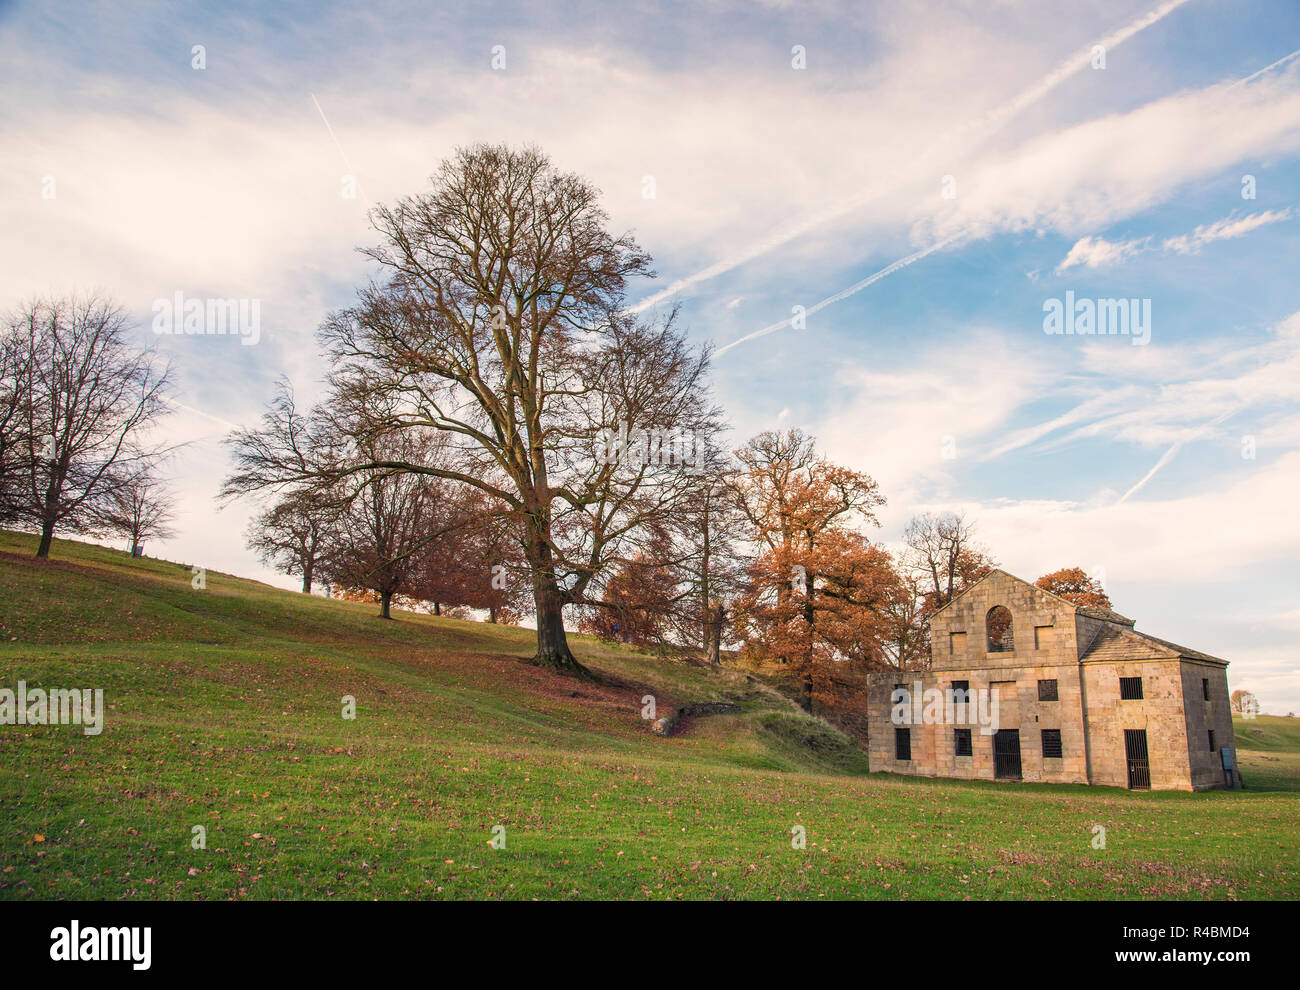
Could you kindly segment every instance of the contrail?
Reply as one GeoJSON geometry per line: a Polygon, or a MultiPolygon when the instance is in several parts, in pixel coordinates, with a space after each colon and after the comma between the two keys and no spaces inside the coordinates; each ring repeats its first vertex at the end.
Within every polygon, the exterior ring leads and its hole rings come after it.
{"type": "Polygon", "coordinates": [[[1300,53],[1300,48],[1247,77],[1240,80],[1227,89],[1233,89],[1237,87],[1248,83],[1277,67],[1297,57],[1300,53]]]}
{"type": "MultiPolygon", "coordinates": [[[[311,98],[337,149],[349,174],[355,178],[356,173],[334,131],[314,93],[311,93],[311,98]]],[[[356,189],[361,195],[362,200],[368,203],[368,199],[360,189],[360,185],[358,180],[356,189]]]]}
{"type": "MultiPolygon", "coordinates": [[[[851,296],[893,273],[950,244],[964,235],[962,231],[894,262],[853,285],[822,300],[805,310],[804,316],[810,316],[827,306],[851,296]]],[[[740,338],[716,350],[714,356],[719,356],[734,347],[751,340],[764,336],[791,325],[793,316],[740,338]]]]}
{"type": "Polygon", "coordinates": [[[1142,479],[1133,486],[1120,498],[1116,504],[1122,504],[1130,497],[1146,485],[1166,464],[1170,462],[1186,441],[1180,440],[1172,444],[1142,479]]]}
{"type": "MultiPolygon", "coordinates": [[[[1047,95],[1072,75],[1091,64],[1095,47],[1101,46],[1110,51],[1190,0],[1167,0],[1143,16],[1092,44],[1081,49],[1017,96],[982,116],[948,131],[933,143],[921,156],[924,161],[940,146],[968,132],[986,128],[993,134],[1012,118],[1047,95]]],[[[629,312],[638,313],[694,284],[714,278],[772,250],[851,211],[881,194],[877,187],[862,190],[850,197],[815,213],[802,221],[773,232],[741,252],[719,261],[696,273],[678,280],[629,308],[629,312]]]]}
{"type": "Polygon", "coordinates": [[[1142,479],[1133,486],[1120,498],[1116,504],[1122,504],[1130,497],[1146,485],[1163,467],[1167,465],[1184,445],[1205,433],[1210,427],[1218,425],[1235,413],[1236,409],[1229,410],[1195,431],[1190,435],[1174,442],[1164,453],[1142,479]]]}
{"type": "Polygon", "coordinates": [[[1067,79],[1091,64],[1095,49],[1099,47],[1109,52],[1146,28],[1159,21],[1190,0],[1167,0],[1141,17],[1096,42],[1085,46],[1064,61],[1056,68],[1016,97],[987,114],[979,123],[993,125],[990,133],[994,132],[1015,115],[1042,99],[1067,79]]]}
{"type": "Polygon", "coordinates": [[[209,420],[222,426],[232,431],[240,429],[238,425],[226,420],[180,402],[170,397],[164,396],[162,400],[174,407],[209,420]]]}

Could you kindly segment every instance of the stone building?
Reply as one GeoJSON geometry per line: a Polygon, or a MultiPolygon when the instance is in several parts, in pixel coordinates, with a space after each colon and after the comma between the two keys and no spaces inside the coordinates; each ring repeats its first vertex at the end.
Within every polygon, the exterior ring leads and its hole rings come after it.
{"type": "Polygon", "coordinates": [[[1108,609],[1080,606],[997,569],[953,599],[931,619],[932,665],[927,671],[873,675],[869,692],[869,749],[872,769],[924,776],[1092,784],[1134,788],[1198,790],[1239,785],[1225,661],[1134,630],[1134,621],[1108,609]]]}

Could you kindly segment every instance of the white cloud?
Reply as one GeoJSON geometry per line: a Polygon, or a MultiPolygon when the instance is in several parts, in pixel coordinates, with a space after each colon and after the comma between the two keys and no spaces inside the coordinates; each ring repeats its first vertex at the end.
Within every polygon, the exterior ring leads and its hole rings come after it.
{"type": "MultiPolygon", "coordinates": [[[[1296,214],[1292,208],[1280,210],[1270,210],[1244,216],[1234,215],[1208,224],[1200,225],[1190,234],[1166,238],[1161,245],[1162,251],[1183,254],[1197,254],[1202,247],[1215,241],[1241,237],[1258,228],[1292,218],[1296,214]]],[[[1102,237],[1085,236],[1076,242],[1055,270],[1057,274],[1080,265],[1093,269],[1121,263],[1133,256],[1151,249],[1152,237],[1119,241],[1109,241],[1102,237]]]]}
{"type": "Polygon", "coordinates": [[[1164,250],[1182,254],[1196,253],[1205,245],[1214,241],[1240,237],[1251,231],[1270,224],[1289,219],[1296,214],[1292,208],[1282,210],[1268,211],[1240,217],[1233,216],[1210,224],[1198,226],[1192,234],[1166,239],[1163,244],[1164,250]]]}
{"type": "Polygon", "coordinates": [[[1057,275],[1070,268],[1081,265],[1088,268],[1096,268],[1118,263],[1144,250],[1149,242],[1149,238],[1117,242],[1109,241],[1101,237],[1084,237],[1075,243],[1055,270],[1057,275]]]}
{"type": "Polygon", "coordinates": [[[951,209],[921,223],[917,239],[962,230],[988,234],[1004,231],[1047,231],[1083,235],[1145,211],[1169,198],[1188,183],[1214,175],[1241,161],[1294,152],[1300,148],[1300,76],[1268,77],[1245,87],[1212,86],[1155,100],[1128,112],[1110,114],[1034,137],[1014,148],[993,153],[971,163],[957,175],[960,192],[951,209]]]}
{"type": "Polygon", "coordinates": [[[1010,340],[988,329],[969,333],[960,347],[949,343],[909,356],[907,365],[890,367],[850,365],[838,371],[835,410],[813,429],[831,459],[868,471],[881,485],[891,504],[881,519],[886,522],[899,512],[909,514],[923,485],[944,486],[964,459],[978,456],[981,447],[1005,427],[1011,416],[1052,380],[1053,371],[1045,362],[1030,356],[1010,340]]]}

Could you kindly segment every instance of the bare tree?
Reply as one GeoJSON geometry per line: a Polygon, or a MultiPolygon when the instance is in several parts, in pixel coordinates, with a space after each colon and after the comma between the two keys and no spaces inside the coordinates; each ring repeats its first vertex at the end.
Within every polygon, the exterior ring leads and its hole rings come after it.
{"type": "Polygon", "coordinates": [[[719,451],[708,458],[699,484],[683,502],[674,518],[673,528],[684,548],[677,570],[679,582],[686,591],[683,621],[687,637],[700,643],[710,664],[718,664],[735,600],[745,586],[749,558],[745,550],[746,534],[745,518],[738,505],[735,470],[719,451]]]}
{"type": "Polygon", "coordinates": [[[94,531],[103,509],[116,491],[159,455],[158,449],[144,446],[144,435],[165,410],[164,397],[168,384],[168,367],[159,364],[153,352],[135,347],[129,340],[129,323],[123,310],[102,296],[90,295],[30,302],[10,317],[8,331],[18,352],[12,363],[17,370],[17,422],[11,431],[23,445],[15,454],[16,472],[12,492],[14,514],[41,530],[37,558],[47,558],[56,528],[64,525],[76,531],[94,531]]]}
{"type": "Polygon", "coordinates": [[[19,386],[28,379],[27,369],[31,359],[30,350],[26,348],[15,324],[11,323],[0,328],[0,523],[8,523],[20,519],[19,502],[20,482],[22,478],[22,458],[29,444],[22,430],[27,421],[25,406],[30,396],[19,386]]]}
{"type": "Polygon", "coordinates": [[[1253,693],[1243,688],[1232,692],[1230,698],[1230,708],[1232,712],[1254,716],[1259,714],[1259,701],[1253,693]]]}
{"type": "MultiPolygon", "coordinates": [[[[427,474],[378,468],[367,472],[350,474],[338,484],[347,490],[336,495],[340,510],[334,521],[320,566],[331,584],[373,592],[381,606],[380,618],[390,619],[394,596],[416,594],[421,554],[442,535],[466,523],[462,517],[447,518],[442,497],[449,484],[427,474]]],[[[371,461],[391,460],[430,464],[437,463],[436,441],[431,432],[402,431],[364,440],[361,452],[371,461]]]]}
{"type": "Polygon", "coordinates": [[[899,671],[923,668],[928,665],[930,658],[930,640],[926,596],[920,578],[914,573],[899,572],[896,568],[894,582],[884,604],[885,630],[881,644],[882,658],[888,666],[899,671]]]}
{"type": "MultiPolygon", "coordinates": [[[[380,264],[384,280],[361,291],[358,305],[330,317],[320,334],[334,369],[330,407],[364,411],[370,432],[434,428],[456,448],[451,467],[393,458],[371,462],[342,447],[330,464],[334,472],[396,471],[423,474],[477,488],[517,526],[529,569],[537,627],[536,663],[582,673],[566,641],[563,608],[582,603],[599,576],[644,552],[647,535],[691,488],[681,456],[663,456],[664,437],[674,452],[717,430],[717,414],[707,397],[707,355],[692,350],[670,316],[654,326],[622,312],[627,279],[649,273],[649,259],[629,235],[611,236],[594,188],[577,176],[561,173],[538,150],[480,146],[459,152],[439,168],[431,191],[376,210],[372,219],[385,242],[367,253],[380,264]]],[[[294,465],[274,462],[313,431],[292,440],[293,424],[281,416],[279,436],[236,437],[237,471],[223,490],[230,495],[292,480],[294,465]]]]}
{"type": "Polygon", "coordinates": [[[164,482],[145,467],[135,472],[113,487],[106,504],[99,512],[103,530],[128,539],[132,556],[140,555],[145,541],[166,539],[174,536],[174,516],[170,504],[170,497],[164,482]]]}
{"type": "Polygon", "coordinates": [[[976,541],[974,524],[956,513],[947,512],[939,514],[926,513],[913,517],[906,526],[904,539],[909,549],[907,562],[913,570],[923,576],[932,610],[944,605],[966,586],[986,574],[996,563],[976,541]]]}
{"type": "Polygon", "coordinates": [[[248,547],[258,553],[263,562],[290,575],[299,574],[302,578],[302,593],[311,594],[317,563],[330,541],[337,512],[330,507],[317,504],[310,489],[286,492],[250,522],[246,538],[248,547]]]}

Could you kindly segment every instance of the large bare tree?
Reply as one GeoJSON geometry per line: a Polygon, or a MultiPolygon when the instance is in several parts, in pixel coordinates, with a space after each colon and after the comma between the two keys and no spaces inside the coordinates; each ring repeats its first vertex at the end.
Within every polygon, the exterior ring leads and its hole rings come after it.
{"type": "Polygon", "coordinates": [[[47,558],[56,528],[66,526],[78,531],[96,531],[103,510],[116,492],[161,454],[146,443],[147,431],[164,412],[169,370],[152,351],[138,347],[130,339],[130,323],[124,311],[108,299],[94,294],[32,301],[10,316],[5,334],[17,355],[10,359],[16,373],[16,401],[10,433],[20,444],[3,473],[14,516],[40,529],[37,558],[47,558]]]}
{"type": "MultiPolygon", "coordinates": [[[[425,474],[477,488],[515,526],[529,568],[537,627],[536,663],[582,673],[566,641],[563,607],[586,602],[588,589],[612,568],[643,555],[655,527],[692,488],[693,450],[719,426],[706,391],[707,354],[692,350],[670,316],[651,324],[623,311],[628,279],[649,273],[649,258],[629,235],[611,235],[595,188],[577,176],[558,171],[539,150],[478,145],[459,152],[438,169],[429,191],[374,210],[373,221],[384,242],[368,251],[383,275],[360,293],[357,305],[332,315],[320,333],[334,370],[328,407],[362,411],[371,431],[436,428],[455,449],[450,467],[397,459],[369,461],[357,450],[340,449],[332,464],[337,472],[386,470],[425,474]]],[[[242,437],[235,445],[240,466],[225,488],[229,495],[282,481],[284,474],[268,453],[309,439],[311,427],[289,442],[294,426],[282,418],[280,439],[242,437]]]]}

